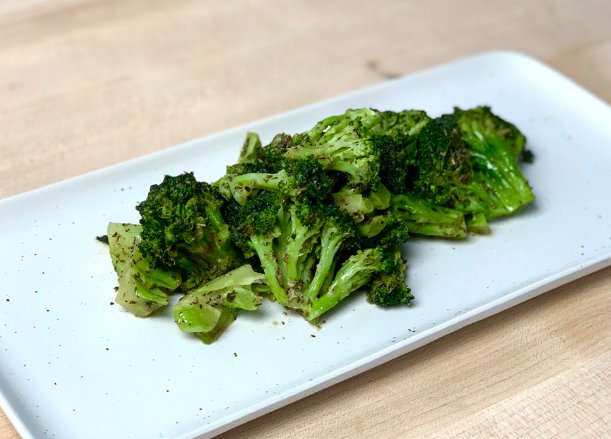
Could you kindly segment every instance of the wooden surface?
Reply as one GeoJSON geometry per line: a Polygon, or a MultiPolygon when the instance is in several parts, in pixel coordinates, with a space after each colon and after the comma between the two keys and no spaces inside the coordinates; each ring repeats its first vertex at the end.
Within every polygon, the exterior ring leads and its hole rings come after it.
{"type": "MultiPolygon", "coordinates": [[[[607,102],[611,101],[611,1],[461,1],[440,0],[404,1],[248,1],[4,0],[0,4],[0,199],[237,125],[466,55],[492,49],[511,49],[535,56],[591,90],[607,102]]],[[[610,437],[611,425],[611,269],[606,269],[445,337],[401,358],[225,433],[221,438],[349,438],[598,437],[610,437]]],[[[19,437],[0,412],[0,439],[19,437]]]]}

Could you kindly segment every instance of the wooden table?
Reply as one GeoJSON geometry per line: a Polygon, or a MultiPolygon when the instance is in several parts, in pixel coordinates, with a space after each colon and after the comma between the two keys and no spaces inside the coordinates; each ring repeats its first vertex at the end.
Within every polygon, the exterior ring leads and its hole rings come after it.
{"type": "MultiPolygon", "coordinates": [[[[4,0],[0,5],[0,195],[6,197],[177,144],[184,141],[463,56],[490,49],[509,49],[524,52],[540,59],[579,82],[606,101],[611,101],[611,1],[596,1],[416,1],[267,1],[55,0],[4,0]]],[[[487,437],[600,437],[611,433],[611,269],[606,269],[443,338],[398,359],[230,431],[222,438],[487,437]]],[[[0,412],[0,439],[19,437],[0,412]]]]}

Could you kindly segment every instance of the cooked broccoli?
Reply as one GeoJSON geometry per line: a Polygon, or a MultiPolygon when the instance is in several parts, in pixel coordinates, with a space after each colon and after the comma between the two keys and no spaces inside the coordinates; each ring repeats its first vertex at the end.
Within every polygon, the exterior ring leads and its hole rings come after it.
{"type": "Polygon", "coordinates": [[[355,225],[351,218],[333,204],[322,204],[306,198],[301,202],[281,196],[275,192],[263,191],[242,205],[238,203],[228,204],[226,214],[231,226],[236,244],[248,255],[256,256],[264,273],[271,292],[277,301],[284,306],[297,309],[307,309],[329,279],[334,274],[333,270],[342,252],[352,248],[357,244],[355,225]]]}
{"type": "Polygon", "coordinates": [[[328,171],[335,171],[346,174],[351,183],[365,187],[375,187],[379,180],[380,163],[377,149],[371,139],[373,128],[381,122],[379,112],[369,109],[361,109],[357,110],[350,110],[342,115],[329,117],[321,121],[308,131],[295,135],[285,153],[285,157],[291,159],[298,159],[313,158],[320,162],[324,169],[328,171]]]}
{"type": "Polygon", "coordinates": [[[486,106],[481,106],[468,110],[454,109],[454,115],[458,118],[457,122],[460,130],[466,141],[471,144],[469,138],[476,138],[482,141],[489,141],[494,138],[503,143],[505,147],[509,149],[511,153],[516,159],[520,158],[526,143],[526,137],[519,131],[515,125],[507,121],[492,113],[491,108],[486,106]]]}
{"type": "Polygon", "coordinates": [[[407,191],[408,169],[406,165],[414,148],[418,134],[427,123],[431,120],[424,111],[416,110],[405,110],[399,112],[381,111],[381,124],[373,132],[372,140],[378,152],[380,159],[380,180],[392,193],[403,193],[407,191]]]}
{"type": "Polygon", "coordinates": [[[143,255],[139,248],[142,230],[141,226],[136,224],[116,223],[109,223],[107,230],[107,235],[109,239],[109,249],[113,266],[118,278],[118,287],[115,302],[134,314],[141,317],[147,316],[168,304],[170,294],[180,286],[182,281],[180,273],[176,270],[166,269],[161,269],[153,267],[150,259],[143,255]]]}
{"type": "Polygon", "coordinates": [[[358,290],[364,289],[370,302],[384,306],[389,306],[409,303],[413,298],[409,288],[404,285],[404,276],[403,263],[399,256],[400,263],[395,259],[396,254],[379,246],[360,250],[351,256],[341,265],[328,288],[318,297],[314,299],[311,306],[306,315],[307,320],[316,321],[324,314],[336,306],[339,302],[358,290]]]}
{"type": "Polygon", "coordinates": [[[264,191],[242,205],[236,202],[226,204],[225,213],[231,227],[231,236],[233,241],[247,258],[257,257],[266,277],[271,293],[279,303],[286,303],[287,299],[286,293],[276,275],[279,270],[278,263],[275,257],[273,245],[275,238],[280,235],[279,218],[281,207],[281,197],[276,193],[264,191]]]}
{"type": "Polygon", "coordinates": [[[324,171],[322,165],[313,158],[297,160],[283,160],[284,164],[283,169],[275,173],[252,172],[232,174],[244,167],[229,167],[227,177],[230,191],[238,203],[243,204],[257,191],[261,189],[276,192],[280,194],[292,197],[310,197],[321,199],[327,195],[335,183],[333,178],[324,171]]]}
{"type": "Polygon", "coordinates": [[[413,224],[393,212],[393,214],[382,231],[369,241],[383,256],[382,270],[376,273],[365,292],[370,303],[386,307],[408,304],[414,299],[410,288],[406,286],[405,279],[406,266],[401,254],[402,246],[408,239],[413,229],[413,224]]]}
{"type": "Polygon", "coordinates": [[[535,199],[530,187],[519,167],[519,161],[523,153],[526,140],[524,135],[512,124],[501,119],[492,113],[488,107],[479,107],[471,110],[465,110],[455,109],[454,115],[463,141],[468,145],[473,171],[472,191],[477,194],[485,192],[481,197],[485,201],[487,210],[486,215],[489,219],[508,215],[523,208],[535,199]]]}
{"type": "Polygon", "coordinates": [[[531,189],[519,168],[518,161],[524,146],[525,138],[514,126],[493,115],[487,107],[481,107],[465,111],[458,109],[451,113],[432,120],[420,130],[415,147],[407,154],[408,176],[407,191],[433,204],[464,212],[470,230],[483,231],[487,229],[487,220],[508,215],[524,207],[534,199],[531,189]]]}
{"type": "Polygon", "coordinates": [[[366,295],[369,302],[377,305],[386,307],[409,304],[414,298],[410,288],[406,286],[405,275],[405,263],[401,255],[400,247],[396,246],[393,250],[387,249],[385,253],[385,261],[384,268],[374,279],[366,290],[366,295]]]}
{"type": "Polygon", "coordinates": [[[262,150],[262,144],[258,133],[248,132],[246,138],[244,142],[237,162],[238,164],[251,163],[257,162],[259,156],[262,150]]]}
{"type": "Polygon", "coordinates": [[[216,340],[234,320],[240,310],[254,311],[263,302],[259,292],[253,291],[253,286],[262,282],[266,276],[254,271],[250,265],[243,265],[210,281],[189,292],[178,301],[173,310],[174,319],[181,330],[188,333],[193,333],[206,343],[210,343],[216,340]]]}
{"type": "Polygon", "coordinates": [[[359,223],[363,221],[374,212],[387,209],[390,205],[391,193],[382,183],[378,183],[374,189],[368,189],[364,190],[351,184],[344,185],[339,191],[332,193],[333,200],[338,207],[346,212],[352,217],[355,222],[359,223]]]}
{"type": "Polygon", "coordinates": [[[243,264],[242,254],[233,247],[230,238],[230,231],[221,213],[222,207],[225,201],[216,188],[207,183],[197,181],[192,173],[184,173],[177,176],[165,176],[160,185],[152,185],[146,199],[136,206],[141,216],[142,233],[139,248],[143,255],[150,258],[155,266],[178,269],[185,273],[185,288],[192,287],[203,281],[211,279],[243,264]]]}
{"type": "Polygon", "coordinates": [[[391,208],[394,218],[407,224],[411,234],[418,235],[461,239],[467,237],[467,228],[463,213],[457,210],[435,205],[423,199],[417,197],[411,194],[394,194],[391,199],[391,208]]]}
{"type": "Polygon", "coordinates": [[[170,293],[185,293],[173,309],[174,317],[180,328],[211,344],[234,320],[240,310],[256,311],[264,296],[302,314],[309,322],[318,322],[322,316],[354,293],[364,293],[369,302],[384,307],[410,304],[414,297],[405,282],[406,263],[402,257],[402,247],[411,234],[465,240],[468,232],[487,233],[489,220],[517,212],[535,198],[518,165],[533,156],[525,147],[526,139],[514,125],[493,114],[486,106],[431,118],[421,110],[407,110],[398,112],[357,109],[326,118],[302,133],[277,135],[265,146],[256,133],[248,133],[236,163],[227,167],[225,175],[212,184],[197,181],[192,173],[165,177],[160,184],[152,186],[146,199],[136,206],[141,216],[140,225],[111,223],[108,230],[111,257],[120,281],[116,301],[135,314],[143,317],[168,304],[170,293]]]}
{"type": "Polygon", "coordinates": [[[333,269],[342,258],[342,252],[350,251],[357,247],[357,233],[353,220],[334,205],[316,206],[313,210],[311,206],[306,207],[309,217],[309,223],[304,219],[300,220],[306,227],[313,226],[319,230],[319,251],[314,273],[310,282],[302,288],[303,294],[309,301],[314,300],[321,292],[326,282],[333,277],[333,269]]]}

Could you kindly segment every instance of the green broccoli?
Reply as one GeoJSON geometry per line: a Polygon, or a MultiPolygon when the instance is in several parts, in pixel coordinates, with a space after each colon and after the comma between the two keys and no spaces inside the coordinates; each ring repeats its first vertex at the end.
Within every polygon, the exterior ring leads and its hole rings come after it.
{"type": "Polygon", "coordinates": [[[239,164],[250,163],[254,163],[258,161],[258,158],[262,150],[262,144],[258,133],[248,132],[239,155],[237,163],[239,164]]]}
{"type": "MultiPolygon", "coordinates": [[[[463,141],[468,145],[473,171],[472,192],[479,194],[486,204],[488,218],[495,218],[509,215],[521,209],[534,200],[534,195],[527,181],[519,169],[519,162],[525,149],[526,137],[512,124],[505,121],[492,113],[488,107],[479,107],[471,110],[465,110],[455,109],[454,115],[463,141]]],[[[464,206],[458,203],[459,208],[464,206]]]]}
{"type": "Polygon", "coordinates": [[[387,209],[390,205],[391,193],[382,183],[378,183],[374,189],[362,189],[351,184],[346,185],[332,195],[333,200],[338,207],[349,214],[355,222],[359,223],[365,220],[369,216],[375,212],[387,209]]]}
{"type": "Polygon", "coordinates": [[[141,216],[140,223],[142,227],[141,241],[139,248],[143,255],[150,258],[155,266],[182,270],[184,274],[185,288],[191,288],[202,282],[213,278],[243,264],[243,255],[231,244],[230,231],[221,213],[222,207],[225,201],[216,188],[208,183],[197,181],[192,173],[184,173],[177,176],[165,176],[160,185],[152,185],[146,199],[136,206],[141,216]]]}
{"type": "Polygon", "coordinates": [[[467,237],[467,228],[463,212],[457,210],[435,205],[423,199],[417,197],[411,194],[404,193],[392,195],[391,203],[392,217],[407,224],[411,234],[417,235],[450,238],[463,239],[467,237]]]}
{"type": "Polygon", "coordinates": [[[469,230],[485,231],[489,220],[510,214],[521,209],[534,199],[531,189],[519,168],[518,162],[526,139],[514,126],[493,115],[487,107],[481,107],[465,111],[457,109],[451,114],[444,115],[429,122],[419,131],[416,145],[407,153],[408,183],[408,192],[435,205],[450,208],[464,212],[469,230]]]}
{"type": "Polygon", "coordinates": [[[249,199],[243,206],[236,202],[226,204],[224,212],[231,228],[231,237],[236,246],[242,251],[246,258],[256,257],[264,273],[271,293],[278,302],[283,304],[287,303],[287,294],[278,277],[279,267],[274,251],[274,241],[281,234],[279,218],[282,207],[282,198],[276,193],[264,191],[249,199]]]}
{"type": "Polygon", "coordinates": [[[208,344],[216,340],[236,318],[239,310],[255,311],[262,302],[261,291],[255,292],[252,287],[264,281],[265,276],[254,271],[251,266],[247,264],[222,275],[191,291],[180,299],[173,309],[173,316],[178,326],[183,332],[192,333],[208,344]]]}
{"type": "Polygon", "coordinates": [[[390,306],[409,303],[413,298],[410,289],[404,284],[404,264],[400,257],[397,261],[397,252],[389,252],[383,245],[359,250],[351,256],[341,265],[328,288],[319,296],[315,298],[305,316],[308,321],[317,321],[322,315],[335,307],[339,302],[360,289],[365,291],[370,302],[384,306],[390,306]]]}
{"type": "Polygon", "coordinates": [[[405,273],[406,270],[405,263],[401,255],[400,245],[395,245],[390,248],[386,248],[384,254],[385,258],[384,269],[377,274],[371,282],[366,291],[367,299],[370,303],[385,307],[395,306],[409,304],[414,298],[409,287],[406,286],[405,273]]]}
{"type": "Polygon", "coordinates": [[[478,107],[431,118],[422,110],[382,111],[367,108],[350,110],[324,119],[306,131],[292,135],[279,133],[265,147],[256,133],[248,133],[236,163],[227,167],[225,175],[212,184],[197,181],[192,173],[165,177],[160,184],[152,186],[146,199],[137,205],[141,225],[111,223],[108,230],[110,252],[119,283],[116,301],[135,314],[143,317],[168,304],[171,293],[185,293],[172,312],[180,329],[210,343],[219,337],[243,310],[255,311],[265,296],[287,308],[295,310],[314,323],[348,297],[362,292],[370,303],[384,307],[406,305],[414,299],[405,281],[406,263],[402,257],[403,244],[413,235],[465,240],[468,232],[487,233],[489,221],[521,210],[535,198],[518,164],[532,158],[532,153],[525,148],[526,139],[516,126],[493,114],[489,107],[478,107]]]}
{"type": "Polygon", "coordinates": [[[283,168],[275,173],[253,172],[234,174],[237,170],[244,171],[244,166],[229,167],[227,176],[229,189],[237,202],[243,205],[258,190],[268,190],[292,197],[309,197],[321,199],[327,195],[335,183],[334,179],[325,172],[321,164],[313,158],[297,160],[283,160],[284,164],[283,168]]]}
{"type": "Polygon", "coordinates": [[[150,259],[143,255],[139,248],[142,230],[141,225],[122,223],[109,223],[107,233],[112,264],[118,278],[118,285],[115,302],[139,317],[144,317],[165,306],[169,303],[169,295],[181,285],[182,281],[180,273],[176,270],[154,268],[150,259]]]}
{"type": "Polygon", "coordinates": [[[227,214],[236,244],[249,256],[256,256],[266,277],[271,293],[280,304],[295,309],[306,309],[333,276],[335,266],[342,253],[357,245],[356,229],[353,220],[332,203],[328,204],[318,203],[311,199],[304,198],[301,203],[292,198],[283,197],[274,192],[262,191],[242,205],[235,203],[227,205],[227,214]]]}
{"type": "Polygon", "coordinates": [[[406,110],[398,112],[385,111],[380,113],[381,123],[373,132],[372,140],[380,158],[380,181],[393,193],[403,193],[407,191],[408,169],[406,165],[416,142],[417,135],[431,119],[424,111],[416,110],[406,110]]]}
{"type": "Polygon", "coordinates": [[[369,109],[361,109],[357,110],[350,110],[342,115],[329,117],[321,121],[308,131],[294,135],[291,144],[287,148],[284,156],[289,159],[301,159],[312,158],[320,162],[326,171],[334,171],[345,174],[351,183],[365,187],[375,187],[379,181],[380,162],[376,147],[371,139],[373,128],[381,122],[379,112],[369,109]]]}

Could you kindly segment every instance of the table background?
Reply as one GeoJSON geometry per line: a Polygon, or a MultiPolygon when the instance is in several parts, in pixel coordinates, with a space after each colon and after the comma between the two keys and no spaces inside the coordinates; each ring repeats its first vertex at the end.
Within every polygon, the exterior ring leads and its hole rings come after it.
{"type": "MultiPolygon", "coordinates": [[[[39,0],[0,0],[0,199],[238,125],[477,52],[499,49],[520,51],[538,58],[581,84],[606,101],[611,102],[611,1],[462,0],[358,1],[283,1],[39,0]]],[[[601,437],[611,432],[611,268],[607,268],[459,331],[379,367],[225,433],[222,438],[273,438],[438,437],[442,438],[505,437],[601,437]]],[[[0,410],[0,439],[19,437],[0,410]]]]}

